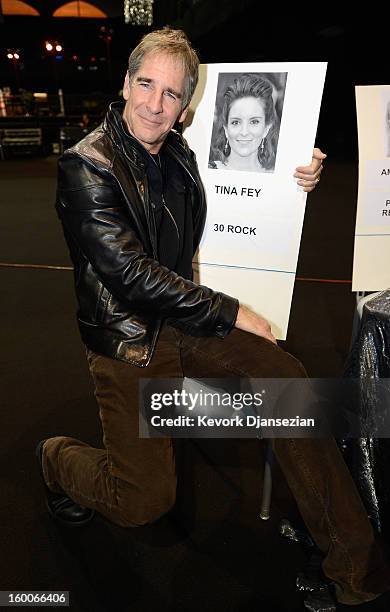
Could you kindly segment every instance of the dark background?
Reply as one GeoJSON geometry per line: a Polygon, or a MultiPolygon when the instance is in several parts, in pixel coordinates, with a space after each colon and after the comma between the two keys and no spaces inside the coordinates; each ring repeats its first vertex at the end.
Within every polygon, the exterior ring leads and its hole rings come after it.
{"type": "MultiPolygon", "coordinates": [[[[341,3],[311,3],[282,5],[278,3],[267,3],[256,0],[154,0],[154,28],[168,24],[184,28],[199,53],[202,62],[288,61],[329,61],[317,140],[328,153],[355,159],[357,154],[354,86],[358,84],[385,84],[389,81],[388,39],[389,7],[357,9],[350,10],[341,3]]],[[[110,16],[106,19],[59,19],[50,16],[55,8],[65,2],[31,2],[41,13],[41,17],[14,17],[5,15],[3,25],[0,24],[0,86],[9,85],[15,90],[18,86],[35,91],[55,92],[60,85],[66,94],[102,92],[116,98],[122,85],[128,55],[143,33],[150,29],[125,24],[122,15],[122,2],[94,2],[110,16]],[[46,39],[57,40],[64,46],[63,60],[56,60],[44,53],[44,43],[46,39]],[[19,49],[21,53],[17,74],[6,54],[8,48],[19,49]],[[102,24],[113,31],[107,54],[107,44],[99,37],[102,24]]]]}

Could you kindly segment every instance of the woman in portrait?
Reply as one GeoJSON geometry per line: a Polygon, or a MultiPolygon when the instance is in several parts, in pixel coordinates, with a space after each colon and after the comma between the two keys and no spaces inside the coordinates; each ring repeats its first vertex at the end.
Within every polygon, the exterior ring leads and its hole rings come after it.
{"type": "Polygon", "coordinates": [[[224,92],[222,110],[218,118],[218,125],[217,134],[211,149],[209,168],[260,172],[270,172],[274,171],[279,131],[279,121],[275,108],[273,96],[273,86],[268,80],[259,74],[244,73],[234,79],[224,92]]]}

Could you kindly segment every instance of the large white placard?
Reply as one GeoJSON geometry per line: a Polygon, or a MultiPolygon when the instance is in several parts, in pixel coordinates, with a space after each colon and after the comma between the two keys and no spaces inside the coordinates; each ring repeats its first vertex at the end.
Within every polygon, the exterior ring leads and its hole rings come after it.
{"type": "Polygon", "coordinates": [[[376,291],[390,288],[390,273],[388,265],[390,258],[390,85],[385,86],[356,86],[356,96],[359,148],[359,183],[354,255],[352,290],[357,291],[376,291]]]}
{"type": "Polygon", "coordinates": [[[327,64],[322,63],[266,63],[201,65],[200,80],[192,102],[185,126],[185,137],[196,154],[200,172],[207,194],[208,214],[204,233],[194,267],[199,274],[199,282],[234,296],[268,319],[277,338],[285,339],[287,330],[306,200],[306,195],[293,177],[296,166],[309,164],[311,160],[327,64]],[[280,130],[268,126],[271,109],[275,114],[272,124],[280,125],[280,130]],[[259,97],[265,98],[271,87],[272,103],[259,102],[259,97]]]}

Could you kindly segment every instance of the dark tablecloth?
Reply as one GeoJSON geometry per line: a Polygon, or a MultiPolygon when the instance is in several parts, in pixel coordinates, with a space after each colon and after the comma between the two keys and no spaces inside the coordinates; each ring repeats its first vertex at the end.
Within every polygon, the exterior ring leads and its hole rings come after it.
{"type": "MultiPolygon", "coordinates": [[[[367,302],[363,308],[361,324],[352,343],[345,370],[345,377],[361,380],[358,410],[367,427],[367,431],[375,431],[375,426],[378,430],[378,404],[374,386],[379,379],[390,378],[390,290],[386,290],[367,302]]],[[[390,533],[390,438],[368,436],[363,438],[343,440],[340,445],[371,519],[378,532],[384,533],[388,540],[390,533]]]]}

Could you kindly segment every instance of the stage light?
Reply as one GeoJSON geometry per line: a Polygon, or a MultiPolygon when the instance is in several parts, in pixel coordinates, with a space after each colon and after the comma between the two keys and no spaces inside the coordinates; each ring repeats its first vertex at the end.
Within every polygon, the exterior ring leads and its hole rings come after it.
{"type": "Polygon", "coordinates": [[[7,54],[7,58],[10,60],[18,61],[20,59],[20,55],[18,51],[15,51],[11,49],[8,49],[7,54]]]}

